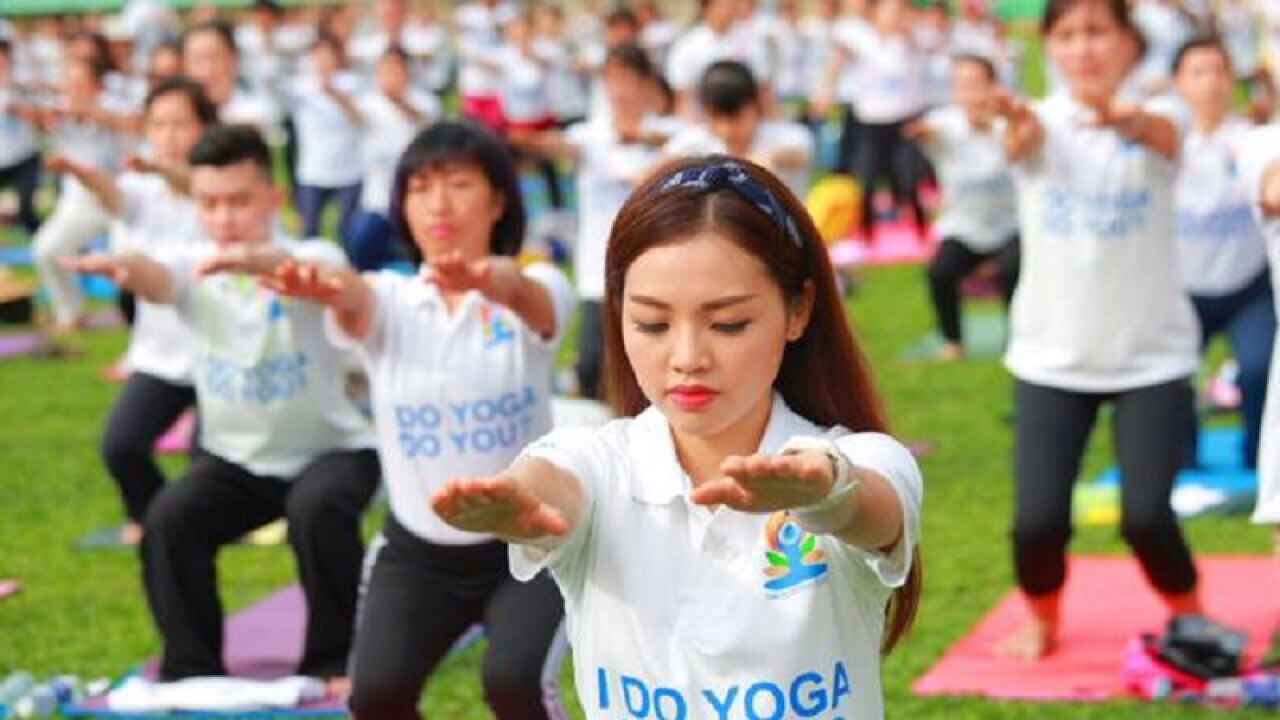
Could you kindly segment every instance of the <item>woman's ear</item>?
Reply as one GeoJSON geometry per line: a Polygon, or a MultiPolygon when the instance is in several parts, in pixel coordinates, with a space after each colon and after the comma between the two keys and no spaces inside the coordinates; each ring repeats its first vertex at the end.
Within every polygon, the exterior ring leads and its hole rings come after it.
{"type": "Polygon", "coordinates": [[[495,189],[492,200],[490,221],[491,225],[496,225],[502,218],[506,210],[506,195],[501,191],[495,189]]]}
{"type": "Polygon", "coordinates": [[[793,298],[790,304],[787,327],[787,342],[793,342],[799,340],[804,334],[811,319],[816,297],[816,286],[812,280],[806,280],[799,295],[793,298]]]}

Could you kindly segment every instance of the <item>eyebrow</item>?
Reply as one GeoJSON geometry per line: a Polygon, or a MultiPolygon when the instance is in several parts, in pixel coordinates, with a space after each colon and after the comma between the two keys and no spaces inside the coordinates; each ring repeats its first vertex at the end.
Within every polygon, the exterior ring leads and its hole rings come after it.
{"type": "MultiPolygon", "coordinates": [[[[702,304],[700,309],[710,311],[720,310],[747,302],[755,298],[754,294],[740,294],[716,299],[702,304]]],[[[670,309],[670,304],[653,297],[632,294],[627,298],[635,303],[660,309],[670,309]]]]}

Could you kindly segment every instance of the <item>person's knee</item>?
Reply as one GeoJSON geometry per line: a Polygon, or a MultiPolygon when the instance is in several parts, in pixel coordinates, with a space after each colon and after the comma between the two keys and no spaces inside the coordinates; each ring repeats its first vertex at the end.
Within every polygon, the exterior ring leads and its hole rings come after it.
{"type": "Polygon", "coordinates": [[[1016,550],[1020,553],[1032,553],[1041,551],[1058,552],[1069,543],[1072,533],[1071,526],[1060,522],[1034,518],[1017,518],[1010,533],[1016,550]]]}
{"type": "Polygon", "coordinates": [[[939,257],[930,263],[927,269],[927,276],[929,281],[935,285],[944,285],[955,284],[958,280],[954,271],[939,257]]]}
{"type": "Polygon", "coordinates": [[[197,526],[198,515],[206,515],[217,508],[200,507],[188,501],[182,492],[180,485],[169,485],[160,491],[148,506],[144,518],[144,524],[148,543],[161,542],[171,538],[183,536],[197,526]]]}
{"type": "Polygon", "coordinates": [[[114,477],[121,473],[148,461],[151,448],[146,440],[123,428],[109,427],[100,441],[99,452],[104,464],[114,477]]]}
{"type": "Polygon", "coordinates": [[[345,489],[334,484],[329,484],[322,488],[308,488],[304,491],[291,492],[285,504],[285,515],[291,537],[298,541],[315,539],[327,544],[333,540],[333,532],[347,530],[358,531],[359,508],[352,508],[346,498],[345,489]]]}
{"type": "Polygon", "coordinates": [[[1170,538],[1176,537],[1178,533],[1177,522],[1171,509],[1167,509],[1167,501],[1163,501],[1164,507],[1145,507],[1139,510],[1127,510],[1121,522],[1121,535],[1132,548],[1139,551],[1165,546],[1170,538]]]}

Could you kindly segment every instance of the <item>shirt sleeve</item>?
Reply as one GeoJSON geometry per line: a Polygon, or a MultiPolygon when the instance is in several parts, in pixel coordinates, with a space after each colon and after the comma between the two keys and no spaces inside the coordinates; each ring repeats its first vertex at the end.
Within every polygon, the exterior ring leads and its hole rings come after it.
{"type": "Polygon", "coordinates": [[[860,558],[887,588],[900,588],[907,579],[921,535],[921,516],[924,490],[922,476],[915,460],[906,447],[888,435],[876,433],[856,433],[833,438],[837,448],[855,466],[875,472],[886,480],[894,490],[901,504],[903,516],[903,535],[889,554],[852,547],[855,556],[860,558]]]}
{"type": "Polygon", "coordinates": [[[550,296],[555,316],[555,330],[550,338],[539,338],[545,346],[552,348],[558,347],[565,337],[576,309],[577,299],[576,293],[564,273],[550,263],[535,263],[524,269],[524,275],[544,288],[550,296]]]}
{"type": "Polygon", "coordinates": [[[550,569],[563,589],[569,591],[583,587],[586,572],[585,551],[590,542],[597,516],[598,496],[608,465],[599,430],[588,428],[566,428],[556,430],[530,445],[518,457],[515,464],[532,459],[542,460],[575,477],[582,484],[583,506],[580,520],[569,535],[551,547],[511,544],[509,550],[510,571],[517,580],[528,582],[544,569],[550,569]]]}
{"type": "Polygon", "coordinates": [[[1260,221],[1266,226],[1280,225],[1280,220],[1261,215],[1262,185],[1267,168],[1274,162],[1280,159],[1280,125],[1252,129],[1246,136],[1244,142],[1240,143],[1240,150],[1237,155],[1237,165],[1240,179],[1245,185],[1249,200],[1260,221]]]}

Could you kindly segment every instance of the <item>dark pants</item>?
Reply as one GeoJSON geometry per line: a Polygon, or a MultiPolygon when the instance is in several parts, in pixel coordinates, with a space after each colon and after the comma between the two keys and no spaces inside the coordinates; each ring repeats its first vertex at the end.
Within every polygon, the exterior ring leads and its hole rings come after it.
{"type": "MultiPolygon", "coordinates": [[[[166,483],[166,477],[154,459],[154,444],[184,411],[195,406],[195,392],[191,386],[174,384],[142,372],[131,372],[109,415],[100,447],[101,456],[108,471],[117,484],[129,519],[137,523],[143,522],[150,503],[166,483]]],[[[192,441],[193,458],[198,443],[192,441]]]]}
{"type": "Polygon", "coordinates": [[[603,399],[602,379],[604,363],[604,343],[602,321],[603,305],[601,301],[585,300],[580,303],[581,311],[581,321],[578,339],[576,372],[581,396],[588,398],[603,399]]]}
{"type": "Polygon", "coordinates": [[[377,270],[398,259],[398,249],[394,231],[385,214],[361,210],[353,220],[349,233],[343,236],[343,245],[350,263],[359,271],[370,271],[377,270]]]}
{"type": "Polygon", "coordinates": [[[832,170],[838,174],[852,175],[855,171],[858,153],[861,140],[861,130],[862,126],[855,112],[851,106],[843,105],[841,112],[841,129],[836,163],[832,170]]]}
{"type": "Polygon", "coordinates": [[[863,207],[863,230],[870,241],[875,222],[874,201],[876,185],[883,178],[889,179],[895,200],[898,204],[907,203],[912,209],[918,231],[922,238],[927,231],[927,222],[918,191],[918,183],[922,179],[915,166],[918,159],[912,155],[919,152],[903,135],[903,128],[910,119],[889,123],[861,123],[856,156],[855,172],[862,191],[863,207]]]}
{"type": "Polygon", "coordinates": [[[360,519],[376,488],[379,476],[377,455],[373,450],[331,452],[317,458],[292,479],[257,476],[211,454],[202,453],[179,481],[162,489],[147,511],[142,549],[143,578],[151,611],[165,643],[160,674],[163,680],[226,674],[223,658],[223,610],[217,587],[215,559],[221,547],[258,528],[284,516],[307,604],[307,626],[299,674],[323,677],[344,675],[352,636],[363,549],[360,532],[360,519]]]}
{"type": "Polygon", "coordinates": [[[332,188],[303,185],[297,186],[295,193],[297,208],[303,224],[303,235],[309,238],[320,236],[324,209],[336,199],[339,206],[338,238],[346,238],[351,229],[351,224],[359,207],[361,196],[361,183],[349,186],[332,188]]]}
{"type": "Polygon", "coordinates": [[[1113,404],[1115,445],[1122,478],[1122,534],[1135,553],[1149,582],[1163,594],[1187,593],[1197,585],[1196,567],[1170,504],[1173,485],[1179,467],[1191,389],[1187,379],[1116,393],[1080,393],[1017,381],[1015,390],[1016,470],[1017,485],[1016,512],[1012,533],[1016,571],[1020,587],[1028,596],[1041,596],[1061,590],[1066,578],[1066,550],[1071,534],[1072,493],[1087,443],[1103,403],[1113,404]]]}
{"type": "Polygon", "coordinates": [[[939,329],[944,339],[953,343],[962,343],[962,331],[960,297],[961,282],[983,263],[994,260],[996,267],[996,281],[1006,305],[1010,302],[1017,280],[1019,269],[1019,241],[1016,235],[999,248],[987,253],[977,253],[955,238],[945,238],[939,246],[938,250],[928,269],[929,286],[939,329]]]}
{"type": "Polygon", "coordinates": [[[546,572],[528,584],[517,581],[509,575],[507,545],[497,542],[468,546],[436,546],[413,535],[391,517],[369,554],[351,669],[352,683],[351,710],[358,720],[418,720],[418,704],[428,677],[470,626],[482,622],[488,641],[481,677],[487,704],[499,720],[540,720],[565,717],[559,701],[559,670],[567,649],[561,630],[563,615],[562,596],[546,572]]]}
{"type": "Polygon", "coordinates": [[[12,166],[0,168],[0,187],[13,187],[18,199],[18,222],[29,234],[34,235],[40,224],[35,205],[35,197],[39,183],[41,159],[39,154],[35,154],[12,166]]]}
{"type": "MultiPolygon", "coordinates": [[[[1242,460],[1245,467],[1256,468],[1271,357],[1277,324],[1269,269],[1265,268],[1256,279],[1237,292],[1219,296],[1190,296],[1201,326],[1201,348],[1205,349],[1216,334],[1226,332],[1239,368],[1237,379],[1242,401],[1241,410],[1245,430],[1242,451],[1242,460]]],[[[1188,446],[1183,465],[1191,467],[1196,465],[1198,457],[1198,429],[1193,411],[1187,427],[1188,446]]]]}

